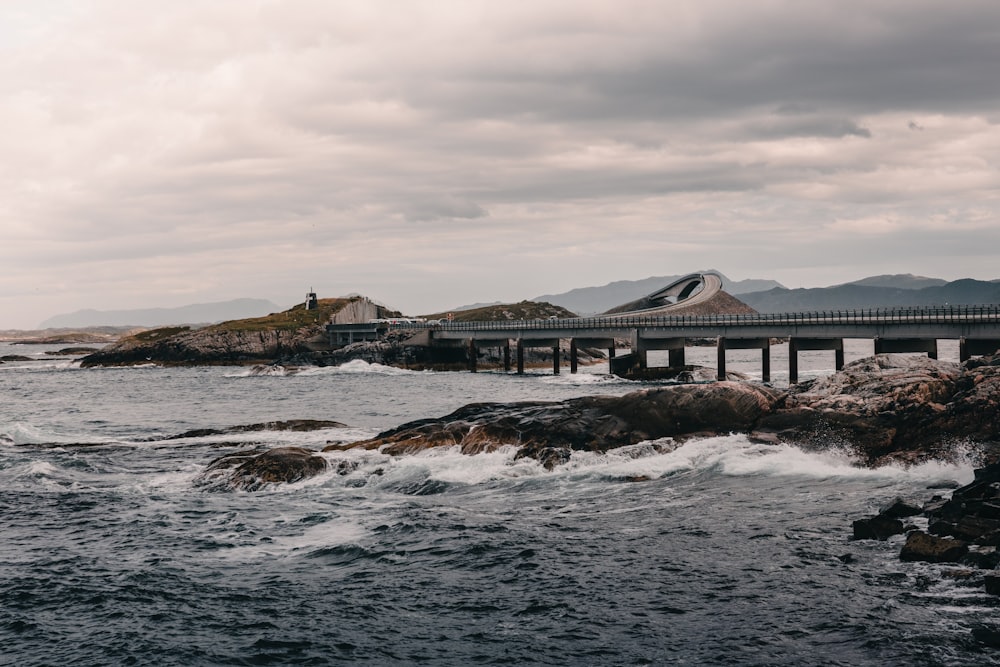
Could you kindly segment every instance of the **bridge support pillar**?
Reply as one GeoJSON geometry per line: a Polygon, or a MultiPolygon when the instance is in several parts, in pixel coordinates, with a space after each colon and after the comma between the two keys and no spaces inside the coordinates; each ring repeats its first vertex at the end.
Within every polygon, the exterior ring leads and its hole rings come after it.
{"type": "Polygon", "coordinates": [[[572,338],[570,341],[570,373],[575,375],[578,371],[578,350],[576,338],[572,338]]]}
{"type": "Polygon", "coordinates": [[[937,359],[938,355],[937,350],[937,343],[936,339],[891,339],[876,337],[874,340],[874,354],[891,353],[918,352],[925,352],[932,359],[937,359]]]}
{"type": "Polygon", "coordinates": [[[718,339],[718,367],[717,378],[724,381],[726,377],[726,361],[725,354],[727,349],[760,349],[762,353],[762,382],[770,382],[770,338],[749,338],[745,339],[720,337],[718,339]]]}
{"type": "Polygon", "coordinates": [[[1000,339],[969,339],[962,337],[959,342],[959,349],[960,361],[964,362],[973,356],[993,354],[995,352],[1000,351],[1000,339]]]}
{"type": "Polygon", "coordinates": [[[560,375],[560,347],[558,343],[552,347],[553,359],[553,375],[560,375]]]}
{"type": "Polygon", "coordinates": [[[519,375],[524,375],[524,346],[523,339],[518,338],[516,344],[516,351],[517,373],[519,375]]]}
{"type": "Polygon", "coordinates": [[[682,348],[669,350],[669,366],[673,368],[685,366],[685,351],[683,347],[682,348]]]}
{"type": "Polygon", "coordinates": [[[644,341],[639,335],[638,330],[633,330],[631,338],[631,348],[636,360],[635,366],[642,371],[648,367],[647,360],[647,348],[644,341]]]}
{"type": "Polygon", "coordinates": [[[469,371],[474,373],[477,372],[478,349],[476,345],[475,339],[468,339],[468,365],[469,371]]]}
{"type": "Polygon", "coordinates": [[[809,350],[833,350],[835,354],[835,370],[840,371],[844,365],[844,347],[842,338],[804,338],[790,337],[789,342],[789,384],[796,384],[798,380],[798,352],[809,350]]]}
{"type": "Polygon", "coordinates": [[[511,355],[510,342],[508,339],[503,346],[503,370],[508,373],[511,369],[511,355]]]}

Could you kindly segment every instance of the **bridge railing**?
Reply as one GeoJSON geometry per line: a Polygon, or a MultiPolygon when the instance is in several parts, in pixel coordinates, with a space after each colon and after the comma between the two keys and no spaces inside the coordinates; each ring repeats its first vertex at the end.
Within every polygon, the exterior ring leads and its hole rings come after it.
{"type": "Polygon", "coordinates": [[[622,315],[575,318],[428,323],[424,322],[388,323],[392,329],[441,329],[451,331],[503,331],[577,329],[586,330],[609,329],[628,329],[650,327],[673,328],[703,328],[708,327],[759,326],[880,324],[960,324],[989,322],[996,323],[1000,318],[1000,305],[996,304],[888,308],[768,313],[703,315],[634,316],[622,315]]]}

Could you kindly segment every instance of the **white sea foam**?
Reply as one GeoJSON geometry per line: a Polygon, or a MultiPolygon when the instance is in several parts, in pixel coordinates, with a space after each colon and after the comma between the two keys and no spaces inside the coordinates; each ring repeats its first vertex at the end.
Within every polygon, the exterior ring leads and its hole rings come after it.
{"type": "MultiPolygon", "coordinates": [[[[679,469],[705,470],[716,469],[722,474],[732,476],[784,476],[820,479],[835,478],[868,479],[914,479],[927,482],[950,480],[957,480],[963,483],[972,480],[972,464],[967,462],[949,463],[934,461],[915,466],[892,465],[874,468],[859,465],[859,460],[848,452],[840,449],[808,451],[790,444],[763,444],[751,442],[746,435],[730,435],[690,440],[668,453],[621,463],[617,466],[631,472],[669,472],[679,469]]],[[[607,456],[617,456],[613,450],[607,456]]]]}
{"type": "Polygon", "coordinates": [[[40,361],[20,362],[7,362],[0,365],[0,372],[19,371],[48,372],[79,368],[79,360],[40,361]]]}
{"type": "Polygon", "coordinates": [[[588,372],[584,372],[574,374],[570,373],[555,375],[550,375],[542,376],[541,382],[549,384],[572,386],[587,386],[610,385],[633,384],[633,382],[613,375],[588,372]]]}
{"type": "Polygon", "coordinates": [[[52,477],[58,473],[57,467],[51,463],[44,461],[31,461],[26,463],[18,469],[14,477],[52,477]]]}
{"type": "Polygon", "coordinates": [[[225,374],[225,377],[235,378],[258,377],[320,376],[327,375],[360,375],[367,374],[390,375],[402,375],[422,373],[431,371],[416,371],[357,360],[353,360],[341,365],[335,366],[302,366],[258,365],[225,374]]]}
{"type": "Polygon", "coordinates": [[[76,442],[77,440],[68,438],[51,433],[43,431],[31,424],[22,422],[15,422],[10,425],[6,435],[13,445],[24,445],[50,443],[63,443],[76,442]]]}
{"type": "Polygon", "coordinates": [[[226,377],[283,377],[296,374],[297,368],[291,368],[279,365],[256,365],[236,373],[226,374],[226,377]]]}
{"type": "Polygon", "coordinates": [[[416,371],[389,366],[376,363],[371,363],[360,360],[353,360],[338,366],[316,367],[303,368],[300,374],[309,375],[342,374],[369,374],[392,375],[406,375],[422,373],[426,371],[416,371]]]}
{"type": "MultiPolygon", "coordinates": [[[[299,533],[290,535],[265,536],[258,543],[234,547],[221,553],[222,559],[241,562],[257,560],[262,558],[291,557],[313,554],[319,550],[345,545],[356,544],[371,534],[362,524],[352,520],[336,517],[316,525],[309,526],[299,533]]],[[[274,523],[275,533],[287,530],[288,523],[274,523]]]]}
{"type": "Polygon", "coordinates": [[[789,477],[819,479],[860,479],[929,483],[954,480],[964,484],[972,479],[972,463],[963,461],[952,463],[933,461],[914,466],[893,465],[874,468],[862,466],[856,458],[842,450],[807,451],[790,444],[771,445],[751,442],[746,436],[736,434],[690,440],[679,445],[668,439],[620,448],[604,453],[574,452],[567,463],[547,472],[537,461],[529,459],[514,460],[516,447],[505,447],[489,454],[465,455],[456,447],[430,449],[412,456],[388,457],[377,464],[388,469],[385,480],[395,483],[415,476],[449,483],[478,484],[494,480],[539,476],[593,474],[604,476],[638,476],[661,477],[684,471],[715,471],[723,475],[738,477],[789,477]]]}

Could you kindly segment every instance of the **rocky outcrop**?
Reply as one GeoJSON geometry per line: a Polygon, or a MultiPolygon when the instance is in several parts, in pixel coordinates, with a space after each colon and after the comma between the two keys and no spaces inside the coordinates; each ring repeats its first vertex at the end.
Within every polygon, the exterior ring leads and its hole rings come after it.
{"type": "Polygon", "coordinates": [[[203,473],[195,480],[196,485],[214,490],[233,490],[256,491],[270,484],[297,482],[314,476],[328,470],[328,464],[324,458],[309,450],[297,447],[282,447],[269,450],[245,450],[225,455],[211,462],[203,473]]]}
{"type": "MultiPolygon", "coordinates": [[[[976,470],[974,481],[954,490],[949,500],[936,495],[918,511],[914,503],[896,501],[876,516],[854,522],[854,539],[881,539],[904,532],[900,518],[923,514],[927,521],[927,530],[922,530],[910,525],[906,530],[906,539],[899,552],[900,561],[908,562],[916,561],[939,564],[956,564],[964,568],[961,575],[964,579],[981,580],[987,594],[1000,596],[1000,576],[996,569],[1000,563],[1000,463],[995,463],[976,470]]],[[[984,625],[972,629],[972,636],[979,642],[990,645],[1000,645],[1000,628],[984,625]]]]}
{"type": "Polygon", "coordinates": [[[971,439],[983,442],[1000,441],[1000,418],[986,418],[1000,414],[1000,356],[971,360],[963,365],[906,355],[881,354],[848,364],[843,370],[828,377],[793,386],[781,407],[761,420],[760,428],[775,431],[785,440],[822,446],[837,442],[853,448],[869,462],[875,464],[890,460],[916,460],[937,457],[947,458],[958,441],[971,439]]]}
{"type": "Polygon", "coordinates": [[[345,428],[344,424],[330,420],[294,419],[233,426],[220,429],[213,428],[195,429],[165,438],[157,438],[157,440],[170,440],[201,437],[228,434],[267,431],[278,431],[305,432],[335,428],[345,428]]]}
{"type": "Polygon", "coordinates": [[[355,448],[376,449],[391,455],[410,454],[430,447],[457,446],[466,454],[491,451],[510,444],[518,448],[517,457],[535,457],[549,469],[566,460],[574,450],[601,452],[642,441],[700,433],[711,434],[750,430],[762,415],[772,410],[782,393],[764,386],[734,382],[721,382],[713,384],[683,385],[639,391],[619,397],[602,396],[577,398],[557,403],[535,402],[508,404],[472,404],[440,419],[427,419],[409,423],[381,434],[374,439],[343,445],[331,445],[328,450],[355,448]]]}
{"type": "MultiPolygon", "coordinates": [[[[961,419],[971,411],[991,409],[994,416],[1000,392],[1000,366],[992,359],[978,360],[965,366],[904,355],[880,355],[849,364],[840,373],[783,391],[747,382],[724,382],[667,386],[635,392],[621,397],[585,397],[557,403],[473,404],[446,416],[409,423],[362,442],[331,446],[336,449],[363,447],[398,456],[437,446],[459,446],[464,453],[473,454],[511,444],[519,449],[517,456],[537,458],[550,468],[568,459],[572,450],[603,451],[646,440],[732,432],[752,432],[763,441],[786,441],[813,447],[848,446],[870,464],[951,456],[959,442],[974,437],[985,442],[1000,441],[1000,419],[961,419]]],[[[882,536],[896,523],[877,521],[867,528],[882,536]]]]}
{"type": "Polygon", "coordinates": [[[179,332],[160,337],[154,337],[159,329],[123,339],[117,343],[84,358],[81,362],[83,367],[139,364],[144,363],[183,364],[242,363],[274,360],[285,354],[296,354],[310,351],[307,342],[320,334],[320,327],[312,327],[292,333],[278,329],[266,330],[214,330],[209,328],[179,332]]]}
{"type": "MultiPolygon", "coordinates": [[[[1000,356],[976,360],[963,365],[899,355],[881,355],[851,363],[837,374],[783,391],[750,382],[730,381],[665,386],[618,396],[581,397],[560,402],[484,403],[470,404],[446,416],[409,422],[365,441],[328,445],[326,451],[362,448],[400,456],[435,447],[458,447],[465,455],[493,451],[506,445],[517,448],[516,458],[532,457],[550,469],[568,460],[573,451],[602,452],[640,442],[742,432],[763,443],[791,442],[803,446],[853,448],[865,464],[878,465],[891,460],[910,462],[936,457],[949,458],[974,439],[985,461],[1000,459],[1000,426],[997,408],[1000,397],[1000,356]]],[[[881,539],[903,531],[906,503],[897,503],[877,517],[857,522],[856,537],[881,539]]],[[[973,531],[974,521],[957,522],[953,531],[973,531]]],[[[670,441],[651,444],[660,450],[674,446],[670,441]]]]}
{"type": "Polygon", "coordinates": [[[122,338],[118,342],[82,359],[81,367],[141,364],[146,363],[175,364],[251,363],[273,361],[298,355],[308,355],[326,342],[325,326],[332,315],[355,299],[320,299],[316,309],[306,310],[304,304],[266,317],[232,321],[197,329],[184,326],[153,329],[122,338]]]}
{"type": "Polygon", "coordinates": [[[976,471],[974,482],[955,490],[948,501],[939,503],[930,507],[927,513],[929,521],[928,531],[936,535],[956,538],[980,545],[995,547],[1000,546],[1000,463],[994,463],[976,471]]]}
{"type": "Polygon", "coordinates": [[[900,560],[905,561],[922,561],[935,563],[952,562],[957,562],[968,553],[969,549],[965,542],[949,538],[943,538],[927,534],[922,531],[916,530],[909,533],[900,553],[900,560]]]}
{"type": "Polygon", "coordinates": [[[901,498],[897,498],[881,510],[878,515],[854,521],[853,526],[854,539],[868,539],[885,540],[894,535],[902,534],[913,527],[904,524],[903,519],[923,514],[923,507],[913,502],[901,498]]]}

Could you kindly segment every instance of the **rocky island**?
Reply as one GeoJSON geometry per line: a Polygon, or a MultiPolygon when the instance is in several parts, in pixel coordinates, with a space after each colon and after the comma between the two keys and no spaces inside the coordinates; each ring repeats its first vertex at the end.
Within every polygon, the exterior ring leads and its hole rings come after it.
{"type": "MultiPolygon", "coordinates": [[[[294,366],[321,366],[342,364],[354,360],[420,369],[454,370],[466,367],[466,350],[459,348],[431,348],[422,344],[412,331],[384,331],[376,340],[365,340],[346,345],[331,345],[325,327],[332,322],[364,323],[372,319],[396,319],[404,317],[400,312],[377,304],[361,296],[321,299],[262,317],[228,321],[203,327],[177,326],[155,328],[125,335],[116,342],[83,358],[81,367],[122,366],[153,363],[163,365],[264,364],[294,366]]],[[[574,313],[550,304],[525,301],[517,304],[497,305],[459,312],[456,321],[483,319],[546,319],[550,317],[573,317],[574,313]]],[[[601,352],[584,350],[580,358],[585,363],[604,357],[601,352]]],[[[535,363],[545,362],[544,354],[536,353],[535,363]]],[[[484,351],[485,362],[490,362],[489,351],[484,351]]],[[[427,315],[430,320],[445,315],[427,315]]]]}

